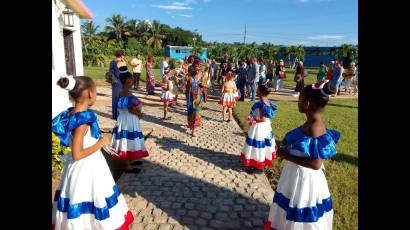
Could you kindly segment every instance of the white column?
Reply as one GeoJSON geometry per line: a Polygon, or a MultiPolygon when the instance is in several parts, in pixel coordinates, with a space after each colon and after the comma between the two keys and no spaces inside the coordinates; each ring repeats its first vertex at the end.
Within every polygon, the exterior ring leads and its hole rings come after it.
{"type": "Polygon", "coordinates": [[[73,36],[74,54],[75,58],[76,74],[77,76],[81,76],[84,75],[83,64],[82,48],[81,33],[81,29],[80,20],[78,16],[76,15],[74,15],[74,25],[73,36]]]}

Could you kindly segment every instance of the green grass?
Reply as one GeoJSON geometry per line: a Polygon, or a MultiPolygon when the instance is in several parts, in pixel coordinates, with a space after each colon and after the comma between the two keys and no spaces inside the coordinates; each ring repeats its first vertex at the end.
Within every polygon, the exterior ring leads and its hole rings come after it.
{"type": "MultiPolygon", "coordinates": [[[[333,200],[334,216],[334,222],[333,227],[337,230],[350,230],[357,229],[358,223],[358,103],[357,99],[343,99],[331,100],[323,113],[323,118],[327,127],[331,129],[335,129],[341,132],[341,137],[337,145],[338,152],[336,156],[324,162],[325,168],[325,173],[333,200]]],[[[282,141],[287,132],[299,126],[305,122],[306,118],[303,114],[299,113],[297,107],[297,102],[293,101],[274,101],[278,106],[278,110],[275,117],[272,121],[272,128],[277,142],[282,141]]],[[[249,126],[245,119],[250,110],[251,102],[238,102],[234,110],[234,115],[244,130],[247,131],[249,126]]],[[[274,190],[279,180],[280,172],[286,161],[275,161],[274,168],[267,168],[265,172],[274,190]]]]}
{"type": "MultiPolygon", "coordinates": [[[[109,84],[105,82],[105,74],[108,70],[108,68],[94,67],[88,67],[84,66],[84,74],[93,78],[93,79],[96,83],[99,86],[103,85],[107,85],[109,84]]],[[[140,87],[145,87],[146,74],[146,70],[144,68],[141,73],[140,83],[140,87]]],[[[156,82],[160,82],[161,78],[160,77],[160,69],[154,69],[154,78],[156,82]]],[[[130,66],[129,69],[131,70],[130,66]]]]}

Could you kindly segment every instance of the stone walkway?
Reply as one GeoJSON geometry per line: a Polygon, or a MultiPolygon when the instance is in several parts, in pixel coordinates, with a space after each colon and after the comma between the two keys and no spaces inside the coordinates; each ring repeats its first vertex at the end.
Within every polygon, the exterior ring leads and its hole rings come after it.
{"type": "MultiPolygon", "coordinates": [[[[182,104],[171,109],[169,113],[170,120],[162,120],[163,112],[159,96],[148,96],[142,91],[135,94],[143,101],[143,112],[146,114],[141,123],[144,128],[153,130],[146,141],[146,147],[151,155],[143,160],[142,172],[136,175],[132,174],[122,174],[117,183],[135,217],[134,222],[130,229],[158,229],[162,230],[193,229],[262,229],[263,222],[268,216],[269,206],[274,195],[265,174],[248,174],[240,169],[241,161],[239,157],[246,136],[234,120],[229,123],[221,121],[221,108],[217,103],[217,97],[211,97],[202,113],[202,126],[196,133],[198,137],[191,137],[186,126],[186,117],[185,96],[180,96],[178,103],[182,104]]],[[[107,87],[98,87],[98,93],[99,97],[96,104],[92,109],[96,110],[99,115],[101,129],[111,130],[115,123],[109,118],[111,113],[111,89],[107,87]]]]}

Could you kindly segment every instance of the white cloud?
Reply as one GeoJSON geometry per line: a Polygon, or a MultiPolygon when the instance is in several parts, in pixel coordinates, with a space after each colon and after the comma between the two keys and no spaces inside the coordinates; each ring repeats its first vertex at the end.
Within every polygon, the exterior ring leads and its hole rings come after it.
{"type": "Polygon", "coordinates": [[[191,15],[183,14],[179,16],[190,18],[194,17],[191,15]]]}
{"type": "Polygon", "coordinates": [[[185,6],[186,4],[187,3],[181,2],[173,2],[172,5],[185,6]]]}
{"type": "Polygon", "coordinates": [[[194,8],[185,6],[173,5],[151,5],[152,7],[161,8],[159,9],[175,10],[191,10],[194,8]]]}
{"type": "Polygon", "coordinates": [[[339,40],[344,38],[344,36],[340,35],[314,35],[316,36],[311,36],[307,37],[308,39],[313,40],[339,40]]]}

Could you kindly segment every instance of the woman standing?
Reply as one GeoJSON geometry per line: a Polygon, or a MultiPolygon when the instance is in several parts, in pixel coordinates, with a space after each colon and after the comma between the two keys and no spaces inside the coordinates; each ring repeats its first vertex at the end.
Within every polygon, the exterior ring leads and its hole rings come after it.
{"type": "Polygon", "coordinates": [[[279,63],[276,68],[275,73],[274,90],[275,92],[283,88],[283,79],[287,78],[286,77],[286,75],[284,61],[281,59],[279,62],[279,63]]]}
{"type": "Polygon", "coordinates": [[[261,58],[259,58],[259,69],[260,77],[258,85],[259,84],[264,84],[266,80],[266,66],[264,60],[261,58]]]}
{"type": "Polygon", "coordinates": [[[204,73],[201,69],[200,59],[196,59],[193,64],[193,68],[195,71],[188,79],[188,81],[186,81],[187,97],[188,116],[187,119],[188,123],[188,127],[192,130],[192,136],[196,136],[195,133],[195,129],[199,127],[201,123],[201,118],[200,113],[204,103],[204,98],[203,91],[204,89],[202,84],[204,75],[204,73]]]}
{"type": "Polygon", "coordinates": [[[294,80],[297,82],[295,89],[295,94],[292,96],[297,97],[298,97],[301,91],[303,90],[304,86],[304,69],[303,62],[299,60],[298,65],[296,69],[295,78],[294,80]]]}
{"type": "Polygon", "coordinates": [[[147,58],[146,69],[146,86],[147,94],[150,95],[155,95],[154,91],[155,87],[155,83],[152,66],[153,64],[153,55],[151,54],[149,54],[147,58]]]}
{"type": "Polygon", "coordinates": [[[317,82],[326,80],[327,67],[326,67],[322,61],[320,63],[319,73],[318,71],[317,78],[317,82]]]}
{"type": "Polygon", "coordinates": [[[118,100],[120,96],[120,92],[122,88],[122,86],[121,82],[119,78],[120,73],[119,68],[123,66],[126,66],[126,64],[123,51],[119,50],[115,52],[115,59],[110,62],[109,72],[113,73],[112,86],[112,119],[117,120],[118,115],[117,106],[118,100]]]}

